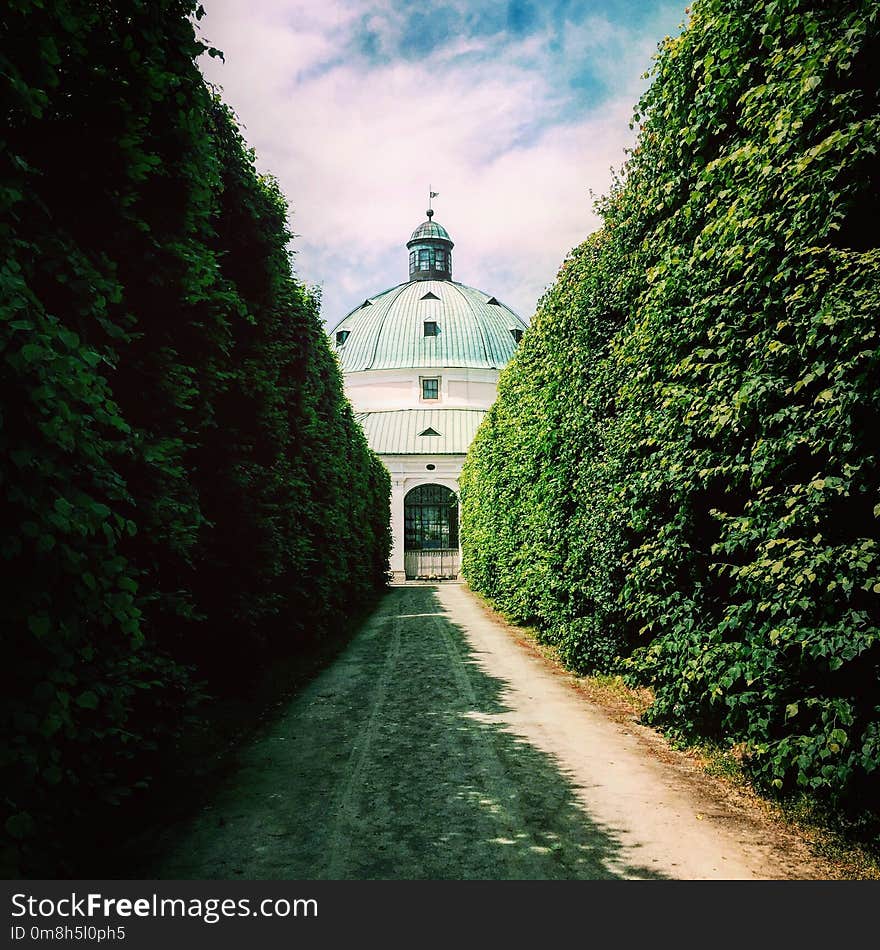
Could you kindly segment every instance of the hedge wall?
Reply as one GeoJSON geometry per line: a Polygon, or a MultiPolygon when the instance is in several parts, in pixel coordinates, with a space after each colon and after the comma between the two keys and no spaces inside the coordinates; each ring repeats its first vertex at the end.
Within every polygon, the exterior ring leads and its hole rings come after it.
{"type": "Polygon", "coordinates": [[[231,115],[204,82],[194,60],[204,51],[190,19],[201,12],[188,0],[132,0],[112,2],[13,0],[0,17],[3,126],[0,130],[0,470],[3,510],[1,623],[7,658],[2,670],[3,782],[7,868],[47,867],[41,852],[101,803],[112,803],[144,781],[150,752],[177,735],[207,676],[211,690],[230,688],[275,657],[299,651],[384,584],[388,547],[388,477],[354,420],[312,296],[292,277],[286,204],[273,180],[259,174],[231,115]]]}
{"type": "Polygon", "coordinates": [[[880,87],[880,10],[876,3],[782,0],[696,0],[684,34],[661,44],[649,89],[636,108],[637,143],[611,193],[598,204],[605,226],[570,255],[501,381],[498,401],[477,436],[462,477],[464,570],[470,583],[520,619],[537,625],[576,670],[619,669],[654,687],[656,699],[647,717],[681,738],[707,737],[741,745],[752,773],[765,786],[787,792],[798,789],[854,809],[877,808],[880,767],[880,531],[880,431],[878,91],[880,87]]]}

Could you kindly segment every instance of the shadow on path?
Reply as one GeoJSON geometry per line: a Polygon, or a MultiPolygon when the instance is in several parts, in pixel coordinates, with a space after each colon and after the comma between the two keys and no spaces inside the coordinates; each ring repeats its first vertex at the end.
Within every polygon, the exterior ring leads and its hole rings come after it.
{"type": "Polygon", "coordinates": [[[149,878],[357,879],[545,879],[656,878],[656,871],[624,864],[615,834],[593,822],[577,799],[575,789],[552,758],[504,729],[504,683],[482,671],[461,630],[443,610],[432,587],[393,588],[341,657],[304,689],[274,723],[239,753],[238,766],[213,800],[192,822],[166,829],[142,869],[149,878]]]}

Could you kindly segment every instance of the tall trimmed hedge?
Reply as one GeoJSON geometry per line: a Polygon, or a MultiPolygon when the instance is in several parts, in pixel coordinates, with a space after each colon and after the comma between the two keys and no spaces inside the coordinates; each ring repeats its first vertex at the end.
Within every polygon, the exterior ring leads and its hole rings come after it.
{"type": "Polygon", "coordinates": [[[0,130],[0,485],[2,489],[2,625],[3,795],[7,867],[47,869],[42,851],[101,803],[113,803],[144,780],[152,750],[176,737],[207,676],[210,689],[231,689],[276,657],[301,651],[384,584],[388,547],[388,474],[370,451],[342,393],[340,372],[319,319],[317,300],[292,276],[286,204],[273,180],[259,174],[232,116],[202,79],[194,60],[205,51],[189,18],[200,13],[190,0],[108,2],[13,0],[0,17],[3,124],[0,130]]]}
{"type": "Polygon", "coordinates": [[[696,0],[684,34],[661,44],[650,87],[636,109],[637,144],[612,192],[598,204],[605,225],[568,258],[499,385],[499,399],[478,433],[462,476],[464,571],[470,583],[520,619],[536,624],[576,670],[621,668],[656,691],[648,717],[680,738],[708,737],[741,744],[756,780],[784,792],[800,789],[855,809],[877,808],[880,768],[880,464],[880,285],[878,144],[880,140],[880,10],[875,3],[786,0],[696,0]]]}

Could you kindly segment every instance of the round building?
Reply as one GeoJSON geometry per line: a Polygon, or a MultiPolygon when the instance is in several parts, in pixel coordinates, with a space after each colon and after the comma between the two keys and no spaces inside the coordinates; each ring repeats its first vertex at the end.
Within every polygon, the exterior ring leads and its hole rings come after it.
{"type": "Polygon", "coordinates": [[[394,580],[457,578],[460,563],[458,501],[458,480],[466,454],[479,425],[494,400],[499,373],[512,356],[527,324],[493,295],[452,280],[453,240],[428,210],[427,219],[413,233],[406,245],[409,253],[409,281],[363,300],[330,333],[341,364],[346,393],[373,449],[388,468],[392,478],[391,517],[393,541],[390,568],[394,580]]]}

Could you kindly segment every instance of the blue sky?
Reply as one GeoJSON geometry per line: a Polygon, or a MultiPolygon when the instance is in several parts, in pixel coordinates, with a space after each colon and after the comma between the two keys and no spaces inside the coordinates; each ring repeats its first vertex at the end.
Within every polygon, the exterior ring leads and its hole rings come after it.
{"type": "Polygon", "coordinates": [[[453,278],[498,296],[528,320],[568,251],[598,226],[589,194],[607,191],[611,167],[620,167],[633,137],[628,123],[656,48],[664,36],[678,34],[685,18],[684,3],[661,0],[574,0],[405,3],[392,0],[203,0],[208,15],[199,24],[203,39],[224,51],[225,61],[203,57],[202,68],[240,118],[261,170],[275,174],[291,205],[298,277],[321,290],[324,319],[330,327],[366,298],[407,279],[406,239],[424,218],[429,183],[437,193],[435,215],[455,240],[453,278]]]}

